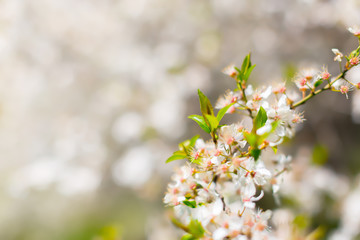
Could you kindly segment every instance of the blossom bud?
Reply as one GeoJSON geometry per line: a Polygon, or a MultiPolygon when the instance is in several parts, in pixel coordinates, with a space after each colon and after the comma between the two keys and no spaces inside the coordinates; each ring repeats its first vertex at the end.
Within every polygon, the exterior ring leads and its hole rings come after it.
{"type": "Polygon", "coordinates": [[[352,66],[353,64],[353,66],[358,64],[359,62],[359,58],[358,57],[354,57],[349,60],[349,61],[352,66]]]}
{"type": "Polygon", "coordinates": [[[325,71],[321,73],[321,78],[325,80],[328,80],[330,76],[331,76],[329,72],[325,71]]]}

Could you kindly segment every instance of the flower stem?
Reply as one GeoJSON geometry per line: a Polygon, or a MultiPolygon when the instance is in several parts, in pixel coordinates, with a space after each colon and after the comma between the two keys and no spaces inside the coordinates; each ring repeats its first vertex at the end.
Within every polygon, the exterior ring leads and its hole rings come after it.
{"type": "Polygon", "coordinates": [[[317,90],[318,91],[313,91],[309,94],[306,96],[301,100],[291,105],[291,109],[294,109],[299,106],[305,103],[310,99],[316,95],[326,90],[330,90],[332,85],[333,84],[338,80],[343,77],[348,70],[347,69],[341,72],[336,78],[329,83],[327,84],[322,88],[317,90]]]}

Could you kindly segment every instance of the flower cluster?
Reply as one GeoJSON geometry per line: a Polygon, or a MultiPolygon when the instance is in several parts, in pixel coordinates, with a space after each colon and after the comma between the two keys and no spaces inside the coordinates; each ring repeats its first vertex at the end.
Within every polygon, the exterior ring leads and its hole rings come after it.
{"type": "MultiPolygon", "coordinates": [[[[219,98],[215,107],[219,110],[216,116],[209,99],[199,90],[199,101],[202,115],[193,115],[189,116],[206,132],[210,134],[212,140],[206,141],[196,136],[179,144],[179,149],[166,162],[185,158],[190,160],[177,171],[168,187],[164,200],[165,204],[174,208],[175,214],[173,221],[177,226],[188,233],[181,239],[211,239],[215,240],[230,239],[244,240],[249,239],[271,239],[275,238],[268,224],[271,214],[270,210],[263,211],[256,206],[258,201],[264,196],[264,191],[271,188],[274,194],[279,191],[283,173],[290,169],[291,157],[278,153],[277,148],[285,138],[290,138],[294,136],[296,125],[304,120],[302,113],[295,110],[299,106],[321,92],[327,90],[337,91],[346,94],[360,84],[351,82],[346,79],[346,72],[359,63],[359,47],[347,56],[344,69],[340,63],[340,74],[332,79],[326,67],[319,71],[315,69],[304,69],[295,76],[294,82],[302,94],[302,98],[296,103],[284,84],[255,89],[248,82],[249,77],[255,66],[251,63],[250,54],[245,57],[241,69],[231,65],[223,71],[236,81],[236,88],[219,98]],[[226,113],[230,114],[238,113],[247,115],[251,121],[250,125],[244,121],[222,126],[220,122],[226,113]],[[267,159],[263,153],[269,149],[274,152],[272,159],[267,159]]],[[[332,50],[336,54],[335,61],[342,61],[344,55],[337,50],[332,50]]]]}

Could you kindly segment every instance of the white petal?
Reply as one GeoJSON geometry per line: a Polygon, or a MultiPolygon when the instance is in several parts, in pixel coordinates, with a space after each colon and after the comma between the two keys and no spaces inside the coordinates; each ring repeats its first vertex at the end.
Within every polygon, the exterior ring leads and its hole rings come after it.
{"type": "Polygon", "coordinates": [[[252,95],[254,91],[253,92],[253,88],[252,85],[248,85],[248,86],[245,90],[245,94],[246,96],[251,95],[252,95]]]}
{"type": "Polygon", "coordinates": [[[228,231],[224,228],[220,228],[216,230],[215,230],[213,234],[213,239],[216,240],[222,240],[228,235],[228,231]]]}
{"type": "Polygon", "coordinates": [[[258,129],[256,132],[257,135],[262,135],[271,131],[272,129],[272,128],[271,124],[266,124],[266,125],[258,129]]]}
{"type": "Polygon", "coordinates": [[[213,205],[212,214],[216,216],[220,215],[223,209],[223,204],[221,200],[222,199],[217,199],[213,205]]]}
{"type": "Polygon", "coordinates": [[[262,98],[266,98],[265,99],[269,97],[272,92],[272,88],[270,85],[261,95],[262,98]]]}

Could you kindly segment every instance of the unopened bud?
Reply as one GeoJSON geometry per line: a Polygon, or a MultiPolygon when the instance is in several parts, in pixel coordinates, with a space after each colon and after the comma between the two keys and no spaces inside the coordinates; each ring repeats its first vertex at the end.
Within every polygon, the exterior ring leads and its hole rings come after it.
{"type": "Polygon", "coordinates": [[[325,71],[323,73],[322,71],[321,78],[323,78],[321,79],[328,80],[330,76],[331,76],[329,72],[325,71]]]}
{"type": "Polygon", "coordinates": [[[359,62],[359,58],[358,57],[354,57],[349,60],[349,61],[352,66],[353,64],[353,66],[358,64],[359,62]]]}

